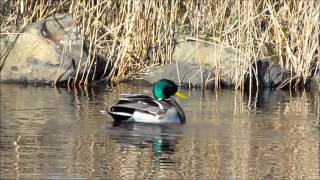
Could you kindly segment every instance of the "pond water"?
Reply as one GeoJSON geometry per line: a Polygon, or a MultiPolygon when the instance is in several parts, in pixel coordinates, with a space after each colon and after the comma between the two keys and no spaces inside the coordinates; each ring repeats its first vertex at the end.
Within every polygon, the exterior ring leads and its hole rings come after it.
{"type": "Polygon", "coordinates": [[[231,90],[211,91],[185,91],[189,96],[188,100],[180,101],[187,115],[187,123],[183,125],[161,125],[129,124],[113,127],[111,117],[100,112],[115,102],[121,93],[150,93],[149,88],[133,86],[123,84],[113,88],[101,87],[82,90],[78,89],[57,89],[50,87],[40,87],[0,84],[1,100],[1,179],[16,178],[73,179],[92,178],[97,177],[102,179],[109,178],[140,179],[144,178],[199,179],[222,179],[258,179],[265,178],[320,179],[320,131],[319,126],[320,102],[319,93],[279,91],[259,91],[250,98],[245,94],[231,90]]]}

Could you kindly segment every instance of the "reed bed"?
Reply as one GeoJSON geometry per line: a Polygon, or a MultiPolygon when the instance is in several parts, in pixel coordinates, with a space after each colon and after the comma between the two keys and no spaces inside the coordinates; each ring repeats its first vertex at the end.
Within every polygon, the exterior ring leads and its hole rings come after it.
{"type": "MultiPolygon", "coordinates": [[[[86,69],[94,68],[94,61],[96,56],[102,56],[115,68],[107,75],[107,79],[118,80],[131,78],[145,71],[151,66],[170,63],[175,41],[190,37],[236,48],[245,53],[245,58],[239,59],[235,69],[240,73],[235,89],[242,88],[244,81],[244,75],[248,71],[247,67],[253,68],[253,72],[257,71],[254,65],[256,60],[263,57],[269,57],[284,68],[296,73],[294,77],[302,77],[303,81],[312,76],[320,49],[320,3],[316,0],[301,1],[289,0],[199,0],[129,0],[125,1],[111,0],[96,0],[90,1],[81,0],[1,0],[0,6],[1,10],[1,25],[2,35],[16,33],[28,24],[45,18],[56,13],[66,12],[71,14],[78,25],[82,36],[88,47],[89,52],[86,69]]],[[[214,67],[216,84],[219,85],[219,67],[214,67]]],[[[89,76],[82,75],[81,82],[87,84],[89,76]]],[[[256,78],[256,73],[249,73],[250,79],[256,78]]]]}

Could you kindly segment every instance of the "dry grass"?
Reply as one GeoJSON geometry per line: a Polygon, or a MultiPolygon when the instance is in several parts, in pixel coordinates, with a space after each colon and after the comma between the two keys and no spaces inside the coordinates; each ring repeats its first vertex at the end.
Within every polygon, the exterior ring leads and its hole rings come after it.
{"type": "MultiPolygon", "coordinates": [[[[86,68],[94,68],[94,58],[99,54],[106,58],[109,62],[114,64],[114,70],[107,76],[113,80],[129,78],[151,66],[170,62],[173,45],[176,40],[187,36],[237,48],[246,54],[245,58],[239,60],[236,66],[237,70],[240,74],[235,88],[243,87],[243,76],[247,70],[248,64],[254,63],[254,59],[265,57],[271,57],[273,61],[285,68],[296,72],[296,76],[303,77],[305,81],[310,76],[320,49],[320,16],[320,3],[316,0],[301,1],[289,0],[260,0],[256,1],[230,0],[161,0],[157,1],[151,0],[129,0],[125,1],[111,0],[96,0],[92,1],[82,0],[23,0],[9,1],[1,0],[6,2],[1,11],[1,27],[2,33],[16,33],[20,29],[32,22],[43,19],[53,14],[61,12],[70,12],[80,27],[82,37],[86,40],[89,50],[89,59],[86,68]]],[[[219,80],[219,67],[216,67],[216,80],[219,80]]],[[[82,77],[82,82],[87,83],[89,77],[82,77]]],[[[250,74],[250,78],[255,78],[255,74],[250,74]]]]}

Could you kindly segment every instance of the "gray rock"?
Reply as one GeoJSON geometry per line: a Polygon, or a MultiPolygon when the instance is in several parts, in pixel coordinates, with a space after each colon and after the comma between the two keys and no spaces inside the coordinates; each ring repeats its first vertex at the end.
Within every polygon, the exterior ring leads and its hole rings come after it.
{"type": "Polygon", "coordinates": [[[152,69],[150,75],[145,78],[145,80],[146,80],[151,84],[161,79],[169,79],[173,81],[179,85],[187,88],[192,87],[199,88],[203,86],[204,85],[206,85],[206,87],[210,88],[214,87],[214,81],[209,81],[205,84],[206,80],[211,77],[211,75],[210,70],[202,66],[196,64],[188,63],[175,63],[173,64],[169,64],[155,68],[152,69]]]}
{"type": "Polygon", "coordinates": [[[310,90],[313,92],[320,92],[320,76],[315,76],[315,77],[311,79],[310,84],[310,90]]]}
{"type": "Polygon", "coordinates": [[[201,87],[204,85],[208,88],[214,87],[215,82],[214,78],[216,74],[219,74],[220,79],[220,83],[224,86],[234,86],[237,80],[241,75],[237,69],[239,62],[243,62],[242,64],[245,68],[250,65],[245,63],[244,55],[239,51],[233,48],[223,46],[206,42],[192,41],[184,41],[176,44],[172,57],[173,63],[166,65],[160,67],[156,69],[152,68],[149,76],[144,78],[151,83],[152,83],[162,78],[166,78],[172,80],[178,84],[185,86],[192,86],[201,87]]]}
{"type": "MultiPolygon", "coordinates": [[[[281,68],[280,64],[276,64],[271,61],[271,59],[260,59],[262,60],[258,60],[257,59],[256,64],[251,65],[253,70],[256,66],[257,68],[257,74],[258,82],[256,81],[255,77],[252,78],[253,86],[257,86],[256,82],[257,83],[260,83],[257,85],[261,88],[266,88],[264,87],[273,88],[279,88],[288,87],[289,84],[292,84],[292,86],[296,86],[301,85],[300,79],[302,78],[298,77],[295,77],[297,73],[281,68]]],[[[249,74],[246,74],[246,76],[245,85],[248,86],[249,84],[249,74]]],[[[252,72],[252,73],[254,77],[254,72],[252,72]]]]}
{"type": "MultiPolygon", "coordinates": [[[[16,35],[11,35],[1,38],[0,43],[0,50],[1,54],[0,69],[1,73],[0,80],[2,82],[23,82],[27,83],[31,82],[36,83],[51,83],[55,81],[62,82],[67,81],[70,77],[74,78],[79,63],[81,63],[81,68],[83,68],[87,59],[87,53],[85,47],[82,57],[80,57],[81,47],[81,36],[70,14],[57,14],[44,20],[33,23],[25,27],[23,31],[16,35]]],[[[104,69],[105,62],[102,58],[98,58],[99,70],[104,69]]],[[[83,69],[80,70],[83,74],[83,69]]]]}
{"type": "Polygon", "coordinates": [[[258,81],[253,77],[252,81],[254,84],[259,83],[258,87],[286,87],[291,82],[292,84],[299,83],[299,77],[293,78],[296,73],[283,69],[280,65],[272,63],[273,62],[269,59],[256,60],[256,64],[251,64],[249,60],[245,58],[245,54],[236,49],[206,42],[192,41],[184,41],[176,44],[172,57],[173,63],[156,68],[152,68],[149,75],[143,79],[151,84],[162,78],[170,79],[182,86],[190,87],[203,87],[203,85],[208,88],[214,87],[215,81],[215,76],[219,75],[220,84],[225,87],[234,87],[241,78],[244,78],[245,87],[249,85],[249,68],[251,65],[253,70],[257,67],[257,73],[258,81]]]}

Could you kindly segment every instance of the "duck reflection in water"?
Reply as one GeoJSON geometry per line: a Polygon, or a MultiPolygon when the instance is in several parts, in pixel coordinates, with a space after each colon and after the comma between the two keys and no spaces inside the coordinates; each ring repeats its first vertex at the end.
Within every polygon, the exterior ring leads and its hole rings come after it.
{"type": "Polygon", "coordinates": [[[152,160],[155,162],[170,164],[175,164],[168,155],[174,154],[174,153],[183,141],[182,134],[182,126],[177,125],[173,124],[161,124],[139,123],[123,123],[119,124],[114,124],[111,128],[110,135],[112,139],[121,144],[128,145],[134,145],[134,146],[142,149],[151,148],[152,152],[152,160]],[[179,144],[179,146],[176,145],[179,144]]]}

